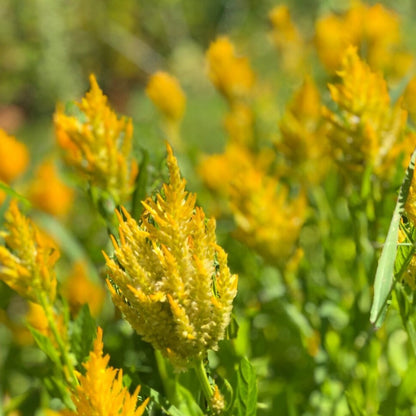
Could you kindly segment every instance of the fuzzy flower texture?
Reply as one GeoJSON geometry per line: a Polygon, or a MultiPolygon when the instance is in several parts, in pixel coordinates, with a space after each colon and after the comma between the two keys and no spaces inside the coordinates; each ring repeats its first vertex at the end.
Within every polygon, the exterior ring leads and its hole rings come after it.
{"type": "Polygon", "coordinates": [[[223,249],[216,243],[214,219],[206,219],[203,210],[195,205],[197,195],[189,193],[185,190],[186,181],[181,177],[176,159],[169,145],[167,163],[170,175],[170,183],[164,185],[162,191],[153,199],[149,198],[143,204],[145,209],[139,224],[123,209],[124,218],[118,213],[120,224],[119,228],[120,244],[113,238],[116,259],[106,258],[110,278],[109,285],[114,302],[137,332],[147,341],[169,358],[177,370],[182,370],[192,365],[194,361],[202,358],[208,349],[216,349],[218,341],[224,338],[225,329],[229,323],[233,300],[237,290],[237,276],[231,274],[227,264],[227,256],[223,249]]]}

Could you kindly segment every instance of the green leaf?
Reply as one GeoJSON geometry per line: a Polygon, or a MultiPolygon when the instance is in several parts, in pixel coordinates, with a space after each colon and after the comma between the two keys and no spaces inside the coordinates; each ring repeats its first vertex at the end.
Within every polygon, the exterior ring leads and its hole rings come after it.
{"type": "Polygon", "coordinates": [[[29,325],[27,325],[38,346],[48,357],[56,366],[61,367],[61,363],[59,353],[54,346],[51,340],[40,332],[29,325]]]}
{"type": "Polygon", "coordinates": [[[346,396],[348,407],[350,411],[350,415],[353,416],[365,416],[368,414],[362,410],[358,404],[355,398],[348,392],[346,392],[346,396]]]}
{"type": "Polygon", "coordinates": [[[257,409],[257,389],[256,376],[253,368],[250,362],[244,357],[240,362],[237,377],[237,385],[235,399],[230,415],[237,416],[255,416],[257,409]]]}
{"type": "Polygon", "coordinates": [[[140,394],[144,397],[150,397],[149,407],[155,405],[167,415],[170,416],[186,416],[188,413],[182,413],[178,408],[171,404],[168,400],[161,396],[159,392],[147,386],[142,386],[141,392],[140,394]]]}
{"type": "Polygon", "coordinates": [[[398,198],[386,239],[379,261],[376,273],[374,288],[374,296],[370,316],[370,322],[377,328],[382,325],[387,309],[387,303],[393,283],[394,267],[397,251],[399,227],[401,217],[403,213],[409,190],[412,181],[416,157],[416,148],[412,154],[410,163],[406,171],[405,177],[400,189],[398,198]]]}
{"type": "Polygon", "coordinates": [[[140,164],[140,168],[135,183],[135,189],[132,198],[132,211],[131,213],[134,219],[139,220],[142,212],[143,208],[141,201],[145,199],[146,195],[146,189],[148,177],[149,151],[142,149],[143,156],[140,164]]]}
{"type": "Polygon", "coordinates": [[[48,377],[44,379],[44,383],[49,393],[52,397],[61,399],[65,406],[70,409],[75,410],[75,408],[71,398],[70,390],[68,389],[68,385],[62,379],[55,376],[51,376],[53,377],[48,377]]]}
{"type": "Polygon", "coordinates": [[[94,319],[91,315],[87,304],[84,304],[80,310],[75,320],[70,324],[70,333],[71,351],[74,353],[78,363],[82,363],[89,354],[94,340],[96,336],[96,323],[94,319]]]}

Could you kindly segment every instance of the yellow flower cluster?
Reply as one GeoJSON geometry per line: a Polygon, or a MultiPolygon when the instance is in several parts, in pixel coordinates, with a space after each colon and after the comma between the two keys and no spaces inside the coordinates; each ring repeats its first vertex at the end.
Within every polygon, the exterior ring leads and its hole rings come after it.
{"type": "Polygon", "coordinates": [[[342,15],[329,14],[321,18],[316,25],[316,35],[315,40],[319,58],[328,70],[333,71],[337,70],[342,60],[342,54],[349,45],[357,46],[364,55],[371,68],[377,69],[395,76],[401,76],[408,70],[412,62],[412,58],[410,54],[403,52],[399,17],[393,12],[385,8],[380,4],[370,6],[357,1],[342,15]]]}
{"type": "Polygon", "coordinates": [[[159,71],[154,74],[151,77],[146,88],[146,93],[153,103],[167,119],[178,122],[182,119],[186,103],[186,97],[177,79],[167,73],[162,71],[159,71]]]}
{"type": "Polygon", "coordinates": [[[281,139],[276,144],[277,149],[284,157],[286,165],[284,174],[293,178],[298,178],[302,184],[318,184],[328,171],[330,164],[329,148],[325,133],[325,126],[322,122],[321,111],[321,102],[318,89],[313,81],[308,77],[301,87],[296,93],[292,101],[288,107],[280,122],[281,139]]]}
{"type": "Polygon", "coordinates": [[[91,89],[78,105],[83,114],[85,120],[81,121],[75,117],[64,114],[63,109],[59,106],[54,117],[55,126],[58,143],[65,152],[64,156],[68,164],[72,166],[93,185],[109,193],[118,204],[126,200],[132,191],[132,182],[136,174],[137,167],[131,156],[133,127],[130,119],[123,118],[119,119],[107,104],[107,98],[100,89],[94,76],[90,75],[91,89]]]}
{"type": "Polygon", "coordinates": [[[30,185],[29,192],[29,198],[33,205],[39,209],[53,215],[60,217],[65,216],[69,211],[72,205],[74,194],[73,190],[69,187],[59,178],[56,167],[52,161],[45,161],[40,165],[35,173],[35,177],[30,185]]]}
{"type": "Polygon", "coordinates": [[[404,126],[406,122],[406,112],[402,109],[399,100],[392,108],[386,82],[381,75],[371,71],[367,64],[360,60],[355,47],[349,47],[346,52],[343,59],[342,69],[338,73],[341,83],[329,85],[331,96],[337,107],[336,113],[324,107],[323,114],[329,124],[328,135],[335,159],[351,173],[363,171],[366,166],[371,166],[378,175],[387,175],[391,166],[395,161],[396,151],[395,146],[399,145],[402,139],[404,126]]]}
{"type": "Polygon", "coordinates": [[[272,33],[272,39],[279,53],[279,56],[282,61],[282,67],[288,71],[297,72],[302,69],[302,65],[304,60],[305,49],[305,45],[298,29],[293,22],[291,18],[289,8],[285,5],[280,5],[275,7],[270,11],[269,16],[273,28],[272,33]]]}
{"type": "Polygon", "coordinates": [[[241,146],[234,144],[228,146],[224,154],[206,157],[200,166],[199,171],[204,181],[209,188],[227,197],[237,226],[236,237],[257,251],[272,263],[277,264],[286,261],[294,252],[294,245],[298,237],[306,215],[306,199],[303,193],[293,197],[289,197],[287,188],[280,184],[276,177],[266,173],[274,156],[273,152],[264,151],[255,157],[249,150],[241,146]]]}
{"type": "Polygon", "coordinates": [[[231,102],[249,96],[253,87],[255,79],[255,75],[251,68],[247,58],[237,56],[234,46],[227,37],[219,37],[216,41],[212,42],[207,52],[207,57],[209,68],[209,76],[212,82],[225,97],[231,102]]]}
{"type": "Polygon", "coordinates": [[[5,225],[6,231],[2,231],[0,235],[4,238],[5,246],[0,246],[0,278],[20,295],[33,302],[43,304],[41,297],[45,296],[49,303],[53,303],[56,293],[56,279],[53,267],[59,256],[59,252],[57,248],[50,238],[44,234],[28,219],[20,212],[16,201],[12,201],[8,210],[5,215],[5,225]]]}
{"type": "Polygon", "coordinates": [[[201,360],[208,349],[215,349],[219,340],[223,339],[226,327],[229,323],[233,300],[237,290],[237,276],[231,274],[227,264],[227,255],[216,243],[214,218],[207,220],[201,208],[195,207],[196,195],[188,193],[185,189],[185,180],[181,178],[177,162],[169,145],[167,161],[171,180],[154,199],[149,198],[143,203],[145,210],[139,224],[123,209],[124,219],[119,213],[119,224],[120,244],[113,239],[116,260],[106,257],[110,280],[109,286],[115,303],[135,330],[147,341],[169,358],[177,369],[183,369],[191,365],[196,360],[201,360]]]}
{"type": "Polygon", "coordinates": [[[140,391],[140,386],[137,387],[133,394],[130,394],[127,388],[123,386],[123,371],[112,367],[108,367],[109,355],[103,355],[102,329],[98,328],[96,338],[93,349],[90,353],[88,361],[84,365],[86,371],[84,375],[79,375],[79,385],[73,394],[72,399],[76,407],[76,411],[65,411],[61,413],[64,416],[139,416],[143,415],[149,399],[148,397],[141,405],[137,407],[137,398],[140,391]]]}

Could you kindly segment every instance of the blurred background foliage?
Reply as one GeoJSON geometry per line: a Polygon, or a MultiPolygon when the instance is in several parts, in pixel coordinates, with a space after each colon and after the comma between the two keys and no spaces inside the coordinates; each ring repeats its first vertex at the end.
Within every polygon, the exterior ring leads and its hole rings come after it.
{"type": "MultiPolygon", "coordinates": [[[[178,154],[183,174],[204,207],[215,212],[215,204],[195,172],[200,153],[220,152],[227,142],[222,120],[228,106],[208,80],[205,53],[212,41],[224,33],[232,39],[240,56],[248,56],[255,72],[264,83],[266,98],[261,109],[262,129],[269,135],[277,134],[278,122],[290,97],[303,81],[301,74],[285,70],[271,40],[268,13],[278,2],[271,0],[102,0],[1,0],[0,5],[0,126],[27,144],[32,162],[25,178],[31,177],[38,162],[46,155],[56,151],[51,119],[57,103],[78,100],[88,88],[88,75],[94,72],[101,87],[118,113],[133,117],[137,150],[144,148],[152,153],[152,164],[160,163],[165,151],[161,144],[163,136],[156,111],[145,94],[145,87],[151,74],[160,69],[167,70],[178,78],[187,95],[187,108],[181,131],[188,155],[178,154]]],[[[325,196],[318,191],[310,196],[309,215],[300,235],[300,245],[305,253],[295,277],[270,264],[231,236],[233,224],[229,217],[219,219],[217,232],[221,243],[229,254],[230,269],[241,276],[235,311],[240,333],[231,346],[226,343],[209,359],[222,377],[231,377],[236,353],[250,356],[259,378],[259,415],[342,415],[353,409],[366,409],[356,415],[377,414],[381,399],[384,404],[382,415],[407,415],[410,408],[415,408],[416,364],[397,313],[392,313],[384,328],[375,333],[368,321],[377,250],[387,230],[394,204],[394,190],[400,182],[400,171],[390,190],[389,197],[379,203],[371,218],[366,213],[372,209],[354,193],[348,198],[339,191],[345,186],[342,178],[330,174],[323,184],[325,196]]],[[[3,347],[0,351],[2,393],[23,397],[20,410],[26,415],[42,400],[39,383],[34,376],[47,373],[42,356],[33,346],[26,347],[28,333],[22,335],[21,344],[12,342],[12,321],[8,329],[0,329],[3,347]]],[[[139,382],[161,389],[160,381],[148,361],[150,348],[123,323],[107,320],[113,311],[109,306],[100,319],[105,323],[105,344],[114,365],[132,369],[132,374],[140,373],[139,382]],[[119,342],[127,336],[128,343],[119,342]]],[[[67,250],[63,257],[78,257],[78,243],[89,259],[97,282],[103,261],[99,250],[108,243],[106,234],[87,201],[78,197],[76,210],[84,214],[66,220],[76,239],[76,245],[55,222],[38,214],[38,220],[59,235],[67,250]]],[[[313,43],[316,19],[330,12],[342,13],[350,6],[346,1],[287,1],[293,20],[307,41],[313,43]]],[[[412,23],[416,17],[416,3],[410,0],[381,1],[400,15],[407,51],[416,56],[416,27],[412,23]]],[[[315,55],[311,56],[310,74],[319,84],[323,95],[328,99],[326,83],[332,80],[315,55]]],[[[11,316],[23,308],[6,286],[1,285],[0,306],[11,316]]],[[[159,184],[165,172],[152,172],[153,184],[159,184]]],[[[391,80],[391,90],[399,89],[403,79],[391,80]]],[[[69,275],[69,265],[64,263],[63,270],[69,275]]]]}

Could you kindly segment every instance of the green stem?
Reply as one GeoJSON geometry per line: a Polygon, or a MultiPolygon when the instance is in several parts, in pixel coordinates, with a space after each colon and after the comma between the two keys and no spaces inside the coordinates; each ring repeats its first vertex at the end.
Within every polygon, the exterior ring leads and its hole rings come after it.
{"type": "Polygon", "coordinates": [[[204,395],[209,405],[211,403],[213,395],[213,391],[207,376],[204,365],[202,359],[199,359],[194,367],[197,376],[201,386],[204,395]]]}
{"type": "Polygon", "coordinates": [[[56,325],[52,311],[52,306],[46,298],[44,293],[40,296],[41,304],[43,308],[48,321],[49,328],[51,329],[53,335],[58,346],[64,369],[63,371],[66,379],[69,385],[74,388],[79,384],[77,379],[72,361],[68,355],[68,351],[64,343],[56,325]],[[66,367],[68,371],[64,371],[66,367]]]}

